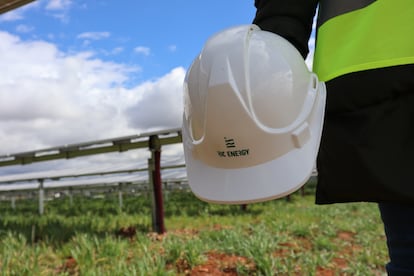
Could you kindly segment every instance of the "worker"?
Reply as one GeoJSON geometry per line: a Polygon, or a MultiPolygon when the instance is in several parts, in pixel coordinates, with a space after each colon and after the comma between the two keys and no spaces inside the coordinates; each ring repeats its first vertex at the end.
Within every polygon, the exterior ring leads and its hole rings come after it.
{"type": "Polygon", "coordinates": [[[385,229],[390,260],[386,267],[388,275],[414,275],[414,181],[412,171],[414,167],[414,38],[413,34],[414,11],[414,0],[329,0],[255,0],[256,13],[253,22],[262,29],[282,36],[295,46],[305,59],[308,54],[308,43],[311,33],[314,15],[318,13],[317,20],[316,45],[313,63],[313,70],[321,80],[326,83],[327,95],[324,124],[317,160],[318,180],[316,192],[316,204],[356,202],[377,202],[385,229]]]}

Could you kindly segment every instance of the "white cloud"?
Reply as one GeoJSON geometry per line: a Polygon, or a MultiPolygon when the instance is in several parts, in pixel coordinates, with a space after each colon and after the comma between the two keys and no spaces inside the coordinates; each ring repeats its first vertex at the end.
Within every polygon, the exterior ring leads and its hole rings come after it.
{"type": "Polygon", "coordinates": [[[181,126],[183,104],[182,87],[185,75],[185,71],[183,67],[179,67],[174,69],[168,74],[157,80],[144,83],[134,89],[140,96],[137,100],[127,111],[128,120],[131,127],[141,129],[161,129],[176,128],[181,126]]]}
{"type": "Polygon", "coordinates": [[[118,54],[124,51],[124,48],[122,47],[116,47],[112,49],[110,53],[114,55],[118,54]]]}
{"type": "Polygon", "coordinates": [[[48,1],[45,7],[44,6],[45,10],[49,11],[51,16],[52,16],[64,23],[68,23],[70,18],[69,13],[72,6],[72,1],[70,0],[48,0],[48,1]]]}
{"type": "Polygon", "coordinates": [[[79,39],[95,40],[99,40],[110,37],[110,33],[108,32],[85,32],[80,34],[76,37],[79,39]]]}
{"type": "Polygon", "coordinates": [[[91,41],[95,41],[105,39],[110,37],[110,32],[84,32],[78,35],[77,36],[78,39],[83,39],[82,45],[85,47],[90,45],[91,43],[91,41]]]}
{"type": "Polygon", "coordinates": [[[5,13],[0,16],[0,21],[15,21],[23,19],[23,15],[21,10],[17,9],[5,13]]]}
{"type": "Polygon", "coordinates": [[[130,74],[137,72],[137,67],[132,68],[125,65],[103,61],[94,57],[92,53],[85,52],[72,54],[62,52],[53,44],[43,41],[23,41],[18,37],[5,32],[0,32],[0,76],[0,147],[0,155],[54,146],[134,134],[158,127],[176,127],[180,125],[182,105],[181,87],[184,76],[184,68],[177,68],[157,80],[140,84],[130,88],[124,86],[130,79],[130,74]]]}
{"type": "Polygon", "coordinates": [[[60,10],[65,10],[69,8],[72,4],[72,1],[70,0],[50,0],[47,4],[45,8],[47,9],[45,10],[55,10],[53,11],[60,10]]]}
{"type": "Polygon", "coordinates": [[[16,31],[20,33],[28,33],[33,31],[35,27],[24,24],[20,24],[16,26],[16,31]]]}
{"type": "Polygon", "coordinates": [[[142,46],[139,46],[135,48],[134,51],[139,54],[141,54],[145,56],[149,56],[151,51],[150,48],[142,46]]]}

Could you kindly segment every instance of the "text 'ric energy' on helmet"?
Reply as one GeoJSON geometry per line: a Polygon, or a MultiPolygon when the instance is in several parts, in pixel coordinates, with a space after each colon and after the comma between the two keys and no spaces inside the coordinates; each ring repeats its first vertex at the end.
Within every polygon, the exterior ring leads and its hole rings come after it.
{"type": "Polygon", "coordinates": [[[240,204],[263,201],[285,196],[299,189],[310,177],[314,167],[319,146],[323,122],[326,95],[324,83],[320,82],[315,74],[309,71],[301,55],[287,40],[275,34],[260,30],[256,25],[244,25],[227,29],[214,35],[207,41],[198,57],[194,60],[186,75],[184,86],[183,144],[189,185],[193,193],[201,199],[210,202],[232,204],[240,204]]]}

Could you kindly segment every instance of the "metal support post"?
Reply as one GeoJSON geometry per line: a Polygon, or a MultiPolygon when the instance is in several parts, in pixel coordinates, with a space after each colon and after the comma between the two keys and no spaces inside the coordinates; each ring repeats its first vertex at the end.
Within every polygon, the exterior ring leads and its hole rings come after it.
{"type": "Polygon", "coordinates": [[[123,198],[122,183],[119,183],[118,186],[118,194],[119,206],[119,210],[122,210],[123,206],[123,198]]]}
{"type": "Polygon", "coordinates": [[[72,208],[73,204],[73,191],[72,187],[69,187],[68,193],[69,199],[69,204],[72,208]]]}
{"type": "Polygon", "coordinates": [[[152,135],[149,139],[149,145],[151,152],[151,160],[149,166],[149,171],[151,175],[150,179],[152,180],[153,196],[153,203],[154,201],[153,210],[153,230],[160,234],[165,233],[164,219],[163,200],[162,190],[161,173],[160,159],[161,155],[161,144],[159,139],[157,135],[152,135]]]}
{"type": "Polygon", "coordinates": [[[44,192],[43,183],[43,179],[39,179],[39,188],[38,192],[39,200],[39,214],[42,215],[43,215],[44,211],[44,192]]]}
{"type": "Polygon", "coordinates": [[[16,209],[16,205],[15,200],[16,202],[16,197],[13,195],[11,198],[11,207],[14,211],[16,209]]]}

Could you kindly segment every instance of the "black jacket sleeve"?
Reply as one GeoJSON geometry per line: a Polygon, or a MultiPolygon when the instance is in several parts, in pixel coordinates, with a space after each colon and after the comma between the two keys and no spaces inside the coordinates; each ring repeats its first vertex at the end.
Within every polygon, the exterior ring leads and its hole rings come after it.
{"type": "Polygon", "coordinates": [[[269,31],[277,34],[283,37],[292,43],[297,48],[305,59],[309,51],[308,46],[308,42],[312,29],[313,20],[318,2],[318,0],[255,0],[256,14],[253,23],[259,26],[263,30],[269,31]]]}

